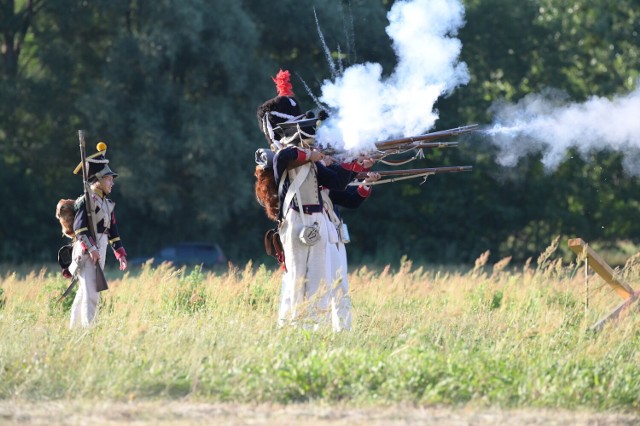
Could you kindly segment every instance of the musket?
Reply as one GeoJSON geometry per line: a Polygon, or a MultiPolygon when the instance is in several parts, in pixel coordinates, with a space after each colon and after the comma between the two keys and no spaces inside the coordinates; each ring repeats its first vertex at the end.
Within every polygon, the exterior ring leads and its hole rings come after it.
{"type": "MultiPolygon", "coordinates": [[[[404,154],[413,151],[418,152],[424,149],[430,149],[453,148],[458,147],[459,143],[454,141],[450,142],[423,142],[419,141],[401,144],[382,150],[375,150],[362,154],[362,156],[377,160],[381,160],[390,156],[404,154]]],[[[329,147],[323,147],[319,149],[323,154],[342,159],[347,159],[351,158],[346,151],[333,149],[330,145],[329,147]]],[[[396,162],[389,160],[383,162],[388,165],[399,164],[404,164],[407,162],[400,160],[396,162]]],[[[415,158],[422,158],[419,156],[415,158]]]]}
{"type": "MultiPolygon", "coordinates": [[[[479,126],[478,124],[472,124],[461,126],[454,128],[413,136],[383,141],[379,141],[374,143],[378,150],[386,150],[400,145],[418,142],[434,141],[443,138],[465,134],[473,132],[477,130],[479,126]]],[[[317,118],[306,118],[304,119],[280,123],[273,130],[282,131],[286,129],[313,126],[317,123],[317,118]]],[[[437,145],[425,146],[425,148],[440,148],[448,145],[435,144],[437,145]]],[[[325,149],[332,150],[331,146],[325,149]]]]}
{"type": "Polygon", "coordinates": [[[478,130],[478,124],[472,124],[451,129],[433,132],[421,135],[407,137],[378,142],[375,143],[376,148],[382,151],[406,144],[417,142],[424,142],[433,141],[447,137],[456,136],[472,132],[478,130]]]}
{"type": "Polygon", "coordinates": [[[454,141],[452,142],[414,142],[407,144],[402,144],[398,146],[390,149],[396,149],[400,150],[405,149],[420,149],[427,148],[425,149],[444,148],[449,148],[458,147],[459,143],[454,141]]]}
{"type": "MultiPolygon", "coordinates": [[[[445,167],[424,168],[416,169],[394,170],[379,171],[375,172],[382,176],[420,176],[445,173],[468,172],[472,171],[472,166],[449,166],[445,167]]],[[[368,172],[358,172],[355,179],[364,179],[368,177],[368,172]]]]}
{"type": "Polygon", "coordinates": [[[423,149],[432,149],[451,148],[458,147],[459,143],[457,142],[409,142],[411,143],[402,144],[383,150],[374,151],[366,155],[367,157],[375,159],[384,158],[388,156],[400,154],[423,149]]]}
{"type": "Polygon", "coordinates": [[[72,278],[71,282],[63,293],[55,302],[60,303],[71,291],[76,284],[78,280],[79,276],[77,268],[72,277],[72,278]]]}
{"type": "MultiPolygon", "coordinates": [[[[362,155],[377,160],[381,160],[391,155],[402,154],[411,151],[418,151],[418,158],[422,157],[421,149],[435,149],[457,147],[459,142],[438,142],[436,140],[469,133],[476,131],[480,125],[476,124],[471,124],[450,129],[443,130],[420,135],[382,141],[374,143],[376,150],[362,155]]],[[[295,120],[288,122],[281,123],[273,129],[280,132],[284,135],[288,129],[295,128],[300,129],[301,127],[314,126],[317,122],[317,118],[303,118],[305,119],[295,120]]],[[[348,156],[348,154],[345,150],[337,149],[329,144],[326,146],[317,146],[315,147],[326,155],[339,157],[348,156]]],[[[388,160],[383,162],[389,165],[402,165],[413,159],[402,161],[392,161],[388,160]]]]}
{"type": "MultiPolygon", "coordinates": [[[[439,139],[470,133],[478,129],[478,124],[473,124],[455,128],[408,137],[377,142],[374,143],[376,148],[374,151],[362,154],[363,156],[378,159],[384,158],[393,155],[405,153],[411,151],[417,151],[423,149],[431,149],[450,148],[458,146],[458,142],[435,142],[439,139]]],[[[326,155],[335,156],[342,156],[346,154],[346,151],[336,149],[330,145],[318,148],[326,155]]]]}
{"type": "MultiPolygon", "coordinates": [[[[86,212],[87,214],[89,233],[92,238],[97,249],[99,250],[96,225],[93,213],[94,212],[90,186],[88,178],[88,172],[86,167],[85,136],[83,129],[78,131],[82,171],[86,212]]],[[[108,285],[101,266],[100,267],[100,262],[96,262],[96,288],[98,292],[100,292],[108,289],[108,285]]]]}

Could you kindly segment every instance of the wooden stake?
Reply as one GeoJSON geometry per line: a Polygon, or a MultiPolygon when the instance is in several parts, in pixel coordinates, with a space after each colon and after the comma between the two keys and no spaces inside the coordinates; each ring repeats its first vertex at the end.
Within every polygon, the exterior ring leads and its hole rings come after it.
{"type": "Polygon", "coordinates": [[[587,318],[589,305],[589,296],[588,269],[589,265],[587,256],[586,258],[585,256],[584,266],[585,286],[585,318],[587,318]]]}
{"type": "Polygon", "coordinates": [[[608,314],[602,318],[595,324],[590,328],[594,331],[600,331],[604,326],[607,321],[618,318],[621,313],[628,307],[632,304],[637,301],[640,296],[640,291],[635,293],[628,299],[624,301],[608,314]]]}
{"type": "MultiPolygon", "coordinates": [[[[585,285],[587,294],[585,306],[587,307],[589,302],[588,297],[588,265],[609,284],[624,301],[608,314],[591,327],[593,331],[600,331],[606,322],[619,317],[620,313],[636,301],[640,299],[640,291],[634,292],[630,285],[617,277],[614,270],[593,250],[581,238],[575,238],[568,241],[569,248],[579,256],[586,252],[585,263],[585,285]]],[[[585,309],[585,317],[586,315],[586,308],[585,309]]]]}
{"type": "Polygon", "coordinates": [[[589,262],[589,266],[611,286],[621,298],[626,299],[631,298],[634,292],[631,286],[617,277],[614,270],[592,249],[580,238],[575,238],[568,241],[569,248],[578,255],[582,254],[586,249],[587,258],[589,262]]]}

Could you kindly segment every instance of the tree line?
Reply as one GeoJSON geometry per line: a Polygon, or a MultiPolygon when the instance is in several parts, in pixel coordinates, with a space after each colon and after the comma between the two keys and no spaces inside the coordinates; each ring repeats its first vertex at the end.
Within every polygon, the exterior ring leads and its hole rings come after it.
{"type": "MultiPolygon", "coordinates": [[[[273,2],[225,0],[135,1],[127,0],[0,0],[0,195],[3,205],[0,217],[0,262],[54,261],[57,248],[65,242],[53,213],[58,199],[81,195],[81,179],[71,173],[79,161],[77,129],[87,130],[90,153],[98,141],[106,141],[112,168],[119,173],[114,192],[120,231],[130,256],[152,253],[164,245],[182,241],[218,241],[233,262],[265,261],[261,235],[272,226],[253,196],[254,150],[266,146],[255,116],[256,106],[276,94],[271,79],[280,68],[292,71],[295,91],[304,108],[312,109],[320,86],[331,75],[317,24],[333,59],[345,63],[378,62],[388,74],[397,61],[385,30],[392,1],[284,0],[273,2]]],[[[518,262],[539,254],[556,235],[578,236],[607,245],[640,238],[638,179],[624,174],[621,153],[595,152],[588,159],[571,152],[555,172],[545,171],[537,154],[529,155],[509,170],[496,164],[495,149],[480,136],[465,139],[457,150],[427,152],[428,165],[472,164],[474,173],[430,177],[423,186],[411,181],[378,186],[360,210],[344,213],[353,240],[349,254],[355,262],[394,262],[404,255],[421,262],[463,263],[490,249],[496,258],[512,255],[518,262]]],[[[525,0],[517,6],[506,0],[465,0],[466,24],[458,35],[463,45],[461,60],[467,63],[472,81],[438,102],[438,129],[472,123],[491,124],[491,107],[496,101],[512,102],[549,88],[560,89],[575,101],[627,93],[635,87],[640,69],[640,2],[636,0],[525,0]]]]}

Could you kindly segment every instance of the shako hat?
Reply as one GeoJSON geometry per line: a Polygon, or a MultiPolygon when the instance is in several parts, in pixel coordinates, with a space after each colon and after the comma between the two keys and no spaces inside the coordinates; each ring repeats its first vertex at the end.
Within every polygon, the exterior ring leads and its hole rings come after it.
{"type": "MultiPolygon", "coordinates": [[[[104,142],[99,142],[96,147],[97,152],[91,155],[86,157],[87,177],[90,182],[94,182],[106,176],[112,176],[115,178],[119,175],[109,168],[109,160],[105,157],[107,146],[104,142]]],[[[80,162],[72,173],[77,174],[82,170],[82,165],[80,162]]]]}
{"type": "Polygon", "coordinates": [[[268,100],[258,107],[257,114],[258,122],[261,130],[269,143],[275,145],[275,149],[281,149],[285,144],[296,143],[303,139],[313,139],[315,136],[315,129],[309,126],[304,119],[308,118],[302,111],[294,94],[292,85],[290,81],[290,72],[287,70],[280,70],[275,78],[272,77],[277,89],[277,96],[268,100]],[[289,123],[293,124],[299,121],[306,126],[279,126],[283,123],[289,123]]]}

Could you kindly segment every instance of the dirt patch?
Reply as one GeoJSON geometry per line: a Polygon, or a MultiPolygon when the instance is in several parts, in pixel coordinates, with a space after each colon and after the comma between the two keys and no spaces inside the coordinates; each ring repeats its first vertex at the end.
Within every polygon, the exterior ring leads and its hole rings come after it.
{"type": "Polygon", "coordinates": [[[582,411],[546,410],[457,409],[445,407],[430,407],[396,406],[380,408],[360,408],[328,406],[316,404],[281,405],[215,404],[173,401],[96,402],[80,401],[28,402],[0,400],[0,425],[122,425],[132,426],[161,425],[323,425],[443,425],[448,426],[483,425],[640,425],[640,415],[616,413],[594,413],[582,411]]]}

